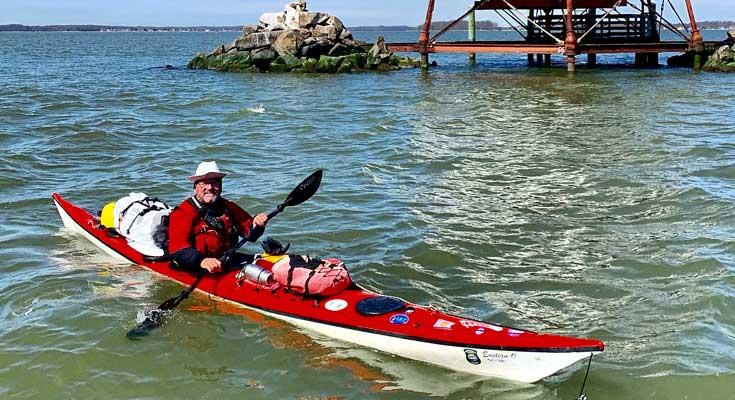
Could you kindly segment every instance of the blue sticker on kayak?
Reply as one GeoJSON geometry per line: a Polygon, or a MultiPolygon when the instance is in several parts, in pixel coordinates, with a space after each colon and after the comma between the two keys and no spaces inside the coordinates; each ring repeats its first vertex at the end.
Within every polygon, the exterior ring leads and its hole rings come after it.
{"type": "Polygon", "coordinates": [[[405,314],[396,314],[392,316],[391,316],[389,320],[390,323],[394,324],[403,325],[408,323],[409,319],[409,317],[405,314]]]}

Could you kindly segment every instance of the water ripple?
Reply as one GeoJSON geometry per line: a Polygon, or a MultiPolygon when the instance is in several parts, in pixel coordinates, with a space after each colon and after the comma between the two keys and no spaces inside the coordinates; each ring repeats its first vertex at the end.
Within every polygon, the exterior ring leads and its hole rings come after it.
{"type": "Polygon", "coordinates": [[[567,371],[538,385],[522,386],[479,380],[341,344],[324,346],[253,317],[195,310],[213,306],[205,296],[196,296],[154,339],[132,345],[123,336],[140,311],[178,293],[181,287],[133,267],[115,265],[91,245],[64,232],[48,196],[55,190],[93,211],[132,190],[142,190],[175,205],[192,191],[188,177],[201,159],[215,159],[226,172],[225,195],[251,211],[271,211],[301,178],[318,168],[326,169],[322,189],[309,201],[282,214],[270,224],[268,234],[291,243],[295,252],[342,257],[362,285],[455,313],[507,325],[601,339],[608,345],[604,356],[595,362],[591,399],[614,399],[622,386],[641,398],[672,392],[676,379],[688,382],[677,394],[722,398],[718,389],[731,381],[735,357],[735,207],[732,76],[668,69],[582,69],[571,78],[562,68],[526,68],[524,57],[483,55],[470,67],[464,55],[434,55],[441,65],[427,74],[411,70],[387,74],[318,75],[234,74],[154,68],[167,64],[183,66],[192,54],[232,40],[234,33],[111,34],[0,34],[0,49],[20,56],[0,60],[0,144],[0,272],[0,395],[21,398],[92,397],[103,391],[117,398],[207,395],[216,384],[218,398],[338,396],[349,398],[485,398],[520,399],[572,398],[584,371],[567,371]],[[341,357],[360,367],[329,369],[323,360],[341,357]],[[376,380],[393,391],[375,390],[376,380]],[[365,379],[366,371],[386,377],[365,379]],[[18,57],[27,68],[17,69],[18,57]]]}

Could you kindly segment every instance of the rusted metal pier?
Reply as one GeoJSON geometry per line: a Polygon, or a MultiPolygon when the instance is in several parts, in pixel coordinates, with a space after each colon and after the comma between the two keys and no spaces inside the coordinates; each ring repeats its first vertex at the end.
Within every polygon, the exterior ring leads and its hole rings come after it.
{"type": "Polygon", "coordinates": [[[635,53],[635,65],[658,65],[658,54],[664,52],[703,51],[702,37],[698,29],[690,0],[684,0],[691,30],[687,27],[671,0],[662,0],[659,11],[652,0],[479,0],[464,14],[431,37],[430,32],[435,0],[429,0],[424,24],[417,43],[388,43],[389,50],[399,52],[418,52],[421,56],[422,67],[427,68],[429,64],[429,53],[469,53],[470,61],[474,61],[475,53],[516,53],[527,54],[528,62],[550,65],[552,54],[564,55],[568,71],[574,71],[578,55],[587,54],[587,65],[595,65],[597,53],[635,53]],[[484,10],[494,11],[518,33],[523,40],[511,41],[475,41],[475,12],[484,10]],[[439,38],[465,18],[469,18],[468,41],[440,42],[439,38]],[[679,36],[682,41],[661,41],[660,36],[661,29],[667,29],[679,36]],[[666,5],[684,27],[683,31],[663,16],[666,5]]]}

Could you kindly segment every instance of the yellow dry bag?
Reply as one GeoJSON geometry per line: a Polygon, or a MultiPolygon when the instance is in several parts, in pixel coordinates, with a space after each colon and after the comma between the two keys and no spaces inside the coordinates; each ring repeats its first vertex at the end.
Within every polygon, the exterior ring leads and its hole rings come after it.
{"type": "Polygon", "coordinates": [[[115,228],[115,223],[114,212],[115,202],[110,202],[103,207],[100,217],[100,223],[104,226],[108,228],[115,228]]]}

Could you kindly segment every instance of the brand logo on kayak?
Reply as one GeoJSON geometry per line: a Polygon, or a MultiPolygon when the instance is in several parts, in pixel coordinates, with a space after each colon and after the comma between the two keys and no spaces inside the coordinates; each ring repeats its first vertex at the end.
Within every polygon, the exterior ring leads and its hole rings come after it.
{"type": "Polygon", "coordinates": [[[409,322],[409,317],[405,314],[394,314],[396,315],[391,316],[389,320],[391,324],[403,325],[409,322]]]}
{"type": "Polygon", "coordinates": [[[454,322],[452,322],[442,319],[437,319],[433,326],[433,327],[437,329],[441,329],[450,330],[454,324],[454,322]]]}
{"type": "Polygon", "coordinates": [[[470,364],[477,365],[481,364],[481,360],[478,355],[476,350],[470,349],[464,349],[464,354],[465,352],[466,359],[470,364]]]}
{"type": "Polygon", "coordinates": [[[503,327],[498,326],[477,321],[467,320],[461,320],[459,321],[462,326],[466,328],[472,328],[474,327],[490,329],[499,332],[503,330],[503,327]]]}
{"type": "Polygon", "coordinates": [[[514,337],[516,337],[521,335],[525,332],[520,330],[514,329],[508,329],[508,335],[514,337]]]}
{"type": "Polygon", "coordinates": [[[479,328],[475,331],[476,336],[477,335],[481,335],[484,334],[485,330],[485,329],[481,327],[479,328]]]}
{"type": "Polygon", "coordinates": [[[495,363],[504,363],[507,361],[514,360],[518,355],[514,352],[509,352],[511,353],[506,352],[488,351],[487,350],[482,352],[481,356],[488,362],[495,363]]]}
{"type": "Polygon", "coordinates": [[[340,299],[334,299],[327,301],[324,306],[326,310],[333,311],[340,311],[346,308],[348,304],[347,301],[340,299]]]}

